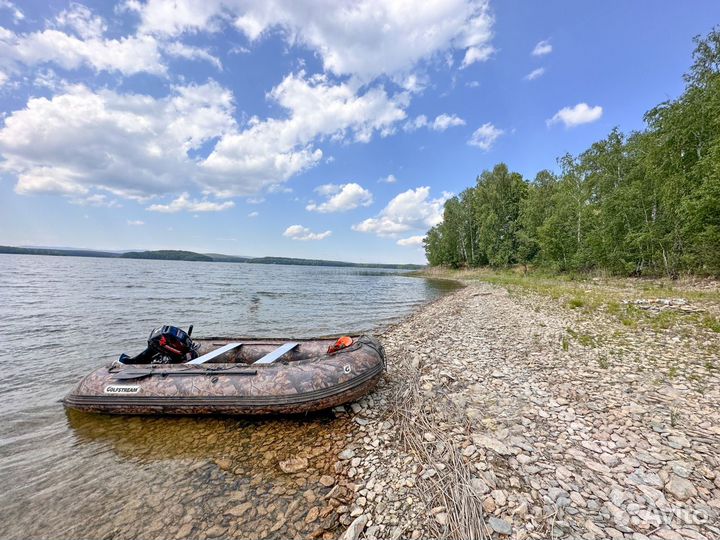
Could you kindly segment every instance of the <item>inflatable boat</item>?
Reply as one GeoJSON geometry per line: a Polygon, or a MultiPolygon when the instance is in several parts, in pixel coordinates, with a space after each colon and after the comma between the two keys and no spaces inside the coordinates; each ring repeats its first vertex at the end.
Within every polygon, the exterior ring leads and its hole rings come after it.
{"type": "Polygon", "coordinates": [[[258,415],[314,412],[357,400],[375,387],[385,368],[384,349],[376,338],[366,335],[300,340],[214,338],[191,340],[189,334],[175,327],[165,326],[151,332],[147,349],[135,357],[121,355],[119,359],[90,373],[63,399],[65,407],[86,412],[119,414],[186,415],[224,414],[231,415],[258,415]]]}

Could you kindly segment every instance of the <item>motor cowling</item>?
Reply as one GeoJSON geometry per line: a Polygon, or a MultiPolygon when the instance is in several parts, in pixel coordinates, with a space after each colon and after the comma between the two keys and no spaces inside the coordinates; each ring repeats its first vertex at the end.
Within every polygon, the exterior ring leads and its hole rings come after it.
{"type": "Polygon", "coordinates": [[[153,357],[153,363],[183,363],[198,357],[197,353],[198,345],[193,342],[189,333],[177,327],[167,325],[152,330],[148,339],[148,350],[154,352],[153,357]]]}

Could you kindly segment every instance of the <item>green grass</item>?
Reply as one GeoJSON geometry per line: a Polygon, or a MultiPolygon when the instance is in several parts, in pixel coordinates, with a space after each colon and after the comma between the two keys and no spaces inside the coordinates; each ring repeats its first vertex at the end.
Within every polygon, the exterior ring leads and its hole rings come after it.
{"type": "Polygon", "coordinates": [[[597,341],[591,335],[583,333],[576,331],[571,328],[567,328],[567,333],[581,345],[585,347],[595,347],[597,341]]]}
{"type": "Polygon", "coordinates": [[[704,327],[716,333],[720,333],[720,320],[716,317],[712,315],[705,315],[702,319],[701,323],[703,327],[704,327]]]}
{"type": "MultiPolygon", "coordinates": [[[[532,270],[526,273],[518,270],[481,268],[456,270],[441,268],[430,268],[415,274],[420,276],[472,281],[480,281],[504,287],[514,296],[532,292],[559,301],[563,306],[584,314],[592,314],[599,311],[607,313],[625,327],[631,329],[648,329],[658,332],[663,332],[677,328],[682,335],[699,330],[720,333],[720,318],[707,313],[690,313],[670,308],[661,311],[641,309],[631,301],[642,299],[683,297],[702,310],[707,304],[720,304],[720,291],[711,287],[697,288],[704,282],[687,278],[673,281],[662,278],[650,279],[594,277],[589,274],[556,274],[543,270],[532,270]]],[[[592,347],[592,338],[574,338],[580,343],[592,347]]]]}

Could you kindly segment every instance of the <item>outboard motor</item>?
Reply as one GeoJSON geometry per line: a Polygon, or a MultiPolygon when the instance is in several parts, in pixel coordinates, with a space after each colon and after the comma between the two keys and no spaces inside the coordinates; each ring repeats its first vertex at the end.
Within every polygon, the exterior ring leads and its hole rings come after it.
{"type": "Polygon", "coordinates": [[[192,324],[186,332],[177,327],[166,325],[152,330],[148,338],[148,345],[147,349],[135,357],[131,357],[125,354],[120,355],[119,362],[126,364],[168,364],[183,363],[197,358],[199,345],[194,343],[190,338],[193,328],[192,324]]]}

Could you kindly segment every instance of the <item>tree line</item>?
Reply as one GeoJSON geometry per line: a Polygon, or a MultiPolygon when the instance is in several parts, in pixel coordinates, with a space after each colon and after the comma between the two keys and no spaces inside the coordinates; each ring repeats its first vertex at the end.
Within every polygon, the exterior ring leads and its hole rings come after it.
{"type": "Polygon", "coordinates": [[[546,267],[556,271],[605,271],[622,275],[664,275],[675,277],[685,273],[720,276],[720,28],[714,28],[707,36],[694,38],[693,64],[684,77],[686,84],[681,97],[663,102],[645,114],[646,129],[625,135],[617,129],[577,156],[568,154],[558,159],[559,172],[540,171],[531,182],[501,163],[477,176],[476,184],[445,203],[443,221],[428,231],[424,244],[429,264],[455,267],[502,266],[520,264],[546,267]]]}

